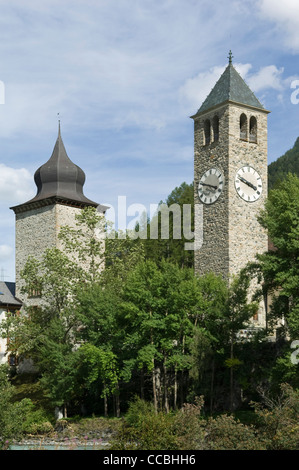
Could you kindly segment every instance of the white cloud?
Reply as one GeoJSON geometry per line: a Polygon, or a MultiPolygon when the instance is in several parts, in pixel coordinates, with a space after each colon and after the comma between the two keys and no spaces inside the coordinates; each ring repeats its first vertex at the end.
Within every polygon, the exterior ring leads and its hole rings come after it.
{"type": "Polygon", "coordinates": [[[18,169],[10,168],[4,164],[0,164],[0,202],[9,204],[14,203],[21,203],[26,201],[34,196],[33,180],[32,176],[28,170],[23,168],[18,169]]]}
{"type": "Polygon", "coordinates": [[[13,253],[13,248],[10,246],[5,244],[1,244],[3,245],[0,245],[0,260],[1,262],[6,260],[10,258],[13,253]]]}
{"type": "Polygon", "coordinates": [[[275,23],[279,31],[284,37],[285,45],[291,50],[295,52],[299,52],[299,37],[298,33],[299,27],[299,4],[298,0],[258,0],[257,6],[263,17],[264,17],[275,23]]]}
{"type": "Polygon", "coordinates": [[[258,92],[262,90],[268,89],[272,89],[280,91],[284,88],[284,80],[282,76],[284,71],[283,67],[279,69],[274,65],[270,65],[261,68],[257,73],[253,74],[247,78],[247,82],[249,86],[253,91],[258,92]]]}

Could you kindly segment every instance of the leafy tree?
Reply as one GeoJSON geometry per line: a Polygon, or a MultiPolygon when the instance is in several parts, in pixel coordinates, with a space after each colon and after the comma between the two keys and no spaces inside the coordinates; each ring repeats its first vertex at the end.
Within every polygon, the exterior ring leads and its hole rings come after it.
{"type": "Polygon", "coordinates": [[[15,439],[21,436],[23,431],[23,425],[32,409],[32,402],[28,399],[24,399],[14,404],[12,400],[13,394],[13,387],[10,383],[8,377],[8,367],[5,365],[1,365],[0,368],[0,450],[7,449],[9,443],[9,439],[15,439]]]}
{"type": "Polygon", "coordinates": [[[166,199],[165,201],[160,201],[159,206],[159,210],[157,214],[153,216],[152,220],[148,221],[147,228],[147,239],[139,241],[145,246],[145,257],[155,262],[159,265],[162,259],[170,261],[177,264],[181,267],[193,267],[193,252],[184,249],[185,243],[190,241],[184,232],[184,213],[183,206],[188,207],[190,212],[186,211],[185,222],[186,224],[187,215],[190,216],[190,225],[189,230],[194,232],[194,203],[193,182],[189,185],[184,182],[180,186],[175,188],[166,199]],[[169,221],[168,233],[164,235],[162,227],[166,227],[169,221]],[[153,234],[157,234],[157,239],[153,238],[153,234]]]}
{"type": "Polygon", "coordinates": [[[271,297],[271,314],[272,320],[276,323],[278,319],[284,319],[286,328],[291,340],[299,338],[299,179],[296,175],[289,174],[285,180],[280,184],[278,188],[271,191],[265,204],[265,208],[262,212],[259,220],[262,226],[267,229],[269,237],[272,243],[274,248],[263,254],[257,256],[259,273],[263,276],[265,289],[271,297]]]}

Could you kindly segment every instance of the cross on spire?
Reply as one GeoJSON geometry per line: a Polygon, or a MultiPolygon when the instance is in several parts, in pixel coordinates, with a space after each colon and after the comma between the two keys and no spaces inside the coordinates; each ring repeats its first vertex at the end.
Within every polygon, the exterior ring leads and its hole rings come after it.
{"type": "Polygon", "coordinates": [[[231,49],[229,52],[229,57],[228,55],[229,61],[230,66],[232,63],[232,59],[233,57],[231,49]]]}

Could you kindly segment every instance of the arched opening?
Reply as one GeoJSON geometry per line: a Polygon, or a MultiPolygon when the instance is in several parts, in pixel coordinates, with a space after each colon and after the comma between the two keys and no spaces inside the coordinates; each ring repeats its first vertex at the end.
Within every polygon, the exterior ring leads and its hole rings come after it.
{"type": "Polygon", "coordinates": [[[213,130],[214,142],[218,141],[219,139],[219,118],[218,116],[214,116],[213,121],[213,130]]]}
{"type": "Polygon", "coordinates": [[[250,142],[257,143],[257,121],[255,117],[253,115],[250,119],[249,139],[250,142]]]}
{"type": "Polygon", "coordinates": [[[204,124],[204,128],[205,144],[206,145],[210,144],[211,138],[211,125],[210,120],[205,120],[204,124]]]}
{"type": "Polygon", "coordinates": [[[240,139],[247,140],[247,117],[243,112],[240,117],[240,139]]]}

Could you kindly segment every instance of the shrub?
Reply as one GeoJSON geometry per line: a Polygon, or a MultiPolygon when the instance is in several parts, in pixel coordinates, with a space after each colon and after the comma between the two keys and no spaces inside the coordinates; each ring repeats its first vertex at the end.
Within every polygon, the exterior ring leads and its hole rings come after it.
{"type": "Polygon", "coordinates": [[[177,440],[175,434],[173,415],[160,412],[156,414],[153,409],[151,404],[144,401],[137,397],[130,405],[126,417],[124,418],[120,427],[112,441],[110,449],[115,450],[176,450],[178,446],[177,440]]]}
{"type": "Polygon", "coordinates": [[[204,403],[203,397],[195,398],[195,403],[191,404],[187,403],[183,405],[182,409],[178,411],[175,417],[175,423],[174,427],[177,438],[178,445],[180,450],[202,450],[204,445],[205,431],[205,427],[206,421],[201,417],[201,413],[204,403]]]}
{"type": "Polygon", "coordinates": [[[263,394],[263,400],[264,404],[260,403],[252,403],[258,418],[258,429],[261,436],[267,444],[267,449],[272,450],[298,450],[299,446],[299,390],[295,390],[288,384],[281,384],[281,395],[273,399],[263,394]]]}
{"type": "Polygon", "coordinates": [[[206,429],[205,448],[207,450],[265,450],[266,448],[265,443],[259,437],[254,427],[245,425],[234,419],[234,417],[229,415],[222,415],[216,418],[209,418],[206,429]]]}

